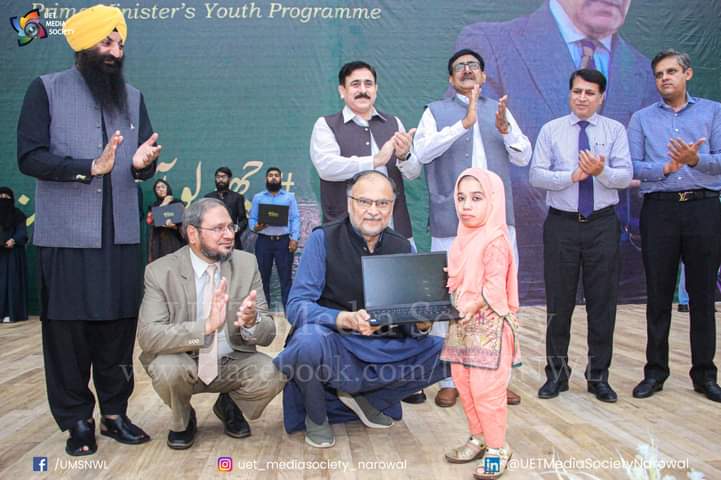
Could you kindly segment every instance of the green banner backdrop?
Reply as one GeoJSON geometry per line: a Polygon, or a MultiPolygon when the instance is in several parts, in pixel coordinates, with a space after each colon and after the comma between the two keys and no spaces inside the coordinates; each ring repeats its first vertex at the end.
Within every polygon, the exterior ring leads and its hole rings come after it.
{"type": "MultiPolygon", "coordinates": [[[[363,59],[378,69],[378,108],[399,116],[408,129],[416,125],[426,104],[444,95],[448,86],[446,63],[464,27],[480,22],[489,22],[489,32],[500,23],[535,15],[549,7],[542,0],[417,1],[314,1],[197,2],[179,1],[128,1],[113,4],[122,8],[128,24],[125,70],[126,79],[143,92],[152,123],[164,148],[156,178],[165,177],[187,203],[214,189],[213,172],[219,165],[228,165],[234,172],[233,188],[249,197],[264,188],[264,169],[273,164],[282,168],[285,187],[295,193],[302,206],[304,236],[319,222],[319,179],[309,159],[309,139],[314,120],[342,108],[336,89],[338,68],[347,61],[363,59]]],[[[78,1],[14,2],[0,1],[2,16],[9,19],[37,8],[48,35],[20,47],[11,21],[0,29],[0,63],[3,75],[0,96],[0,184],[12,187],[31,226],[34,219],[34,179],[19,174],[16,158],[16,125],[25,90],[34,77],[70,67],[74,57],[62,35],[62,23],[75,11],[95,3],[78,1]]],[[[603,0],[622,9],[631,2],[619,36],[648,59],[661,49],[671,47],[690,53],[695,71],[691,94],[719,100],[721,96],[721,3],[717,0],[603,0]]],[[[526,304],[543,303],[541,240],[530,227],[543,222],[543,206],[516,201],[521,261],[521,300],[526,304]]],[[[638,249],[635,191],[630,192],[624,240],[629,246],[623,272],[622,302],[641,301],[644,291],[638,249]]],[[[407,194],[413,222],[415,240],[421,250],[428,250],[426,182],[421,178],[407,183],[407,194]]],[[[511,110],[534,142],[535,127],[524,124],[522,110],[534,111],[534,102],[513,103],[526,94],[491,77],[500,93],[509,93],[511,110]]],[[[495,71],[522,60],[524,51],[502,57],[495,51],[512,46],[495,44],[489,39],[483,57],[505,58],[495,71]]],[[[556,25],[549,25],[533,43],[555,49],[560,38],[556,25]]],[[[30,247],[31,310],[37,313],[38,297],[34,247],[30,247]]],[[[514,197],[527,190],[527,170],[514,168],[514,197]]],[[[550,71],[560,69],[555,53],[535,58],[550,71]]],[[[150,202],[152,180],[142,184],[146,205],[150,202]]],[[[609,86],[626,81],[610,72],[609,86]]],[[[547,86],[537,84],[539,103],[547,86]]],[[[589,3],[602,0],[565,0],[571,3],[589,3]]],[[[647,61],[629,68],[651,68],[647,61]]]]}

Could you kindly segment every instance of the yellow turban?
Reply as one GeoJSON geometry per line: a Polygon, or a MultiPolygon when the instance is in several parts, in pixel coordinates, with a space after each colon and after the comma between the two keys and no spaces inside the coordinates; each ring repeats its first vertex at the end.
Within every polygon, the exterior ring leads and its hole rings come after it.
{"type": "Polygon", "coordinates": [[[118,8],[99,4],[81,11],[72,16],[65,22],[64,26],[65,36],[68,43],[73,50],[77,52],[91,48],[103,40],[116,29],[124,42],[127,36],[127,26],[121,10],[118,8]]]}

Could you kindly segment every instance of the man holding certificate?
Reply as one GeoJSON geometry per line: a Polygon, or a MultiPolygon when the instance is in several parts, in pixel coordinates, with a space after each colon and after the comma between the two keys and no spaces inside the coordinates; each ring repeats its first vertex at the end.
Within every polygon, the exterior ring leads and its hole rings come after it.
{"type": "Polygon", "coordinates": [[[292,282],[292,267],[294,254],[297,249],[300,235],[300,219],[298,207],[294,194],[284,191],[281,187],[281,170],[276,167],[269,167],[266,172],[266,190],[258,193],[253,197],[249,225],[252,230],[258,234],[255,246],[255,253],[261,275],[265,297],[270,306],[270,280],[274,260],[276,265],[281,287],[281,296],[284,309],[287,301],[292,282]]]}

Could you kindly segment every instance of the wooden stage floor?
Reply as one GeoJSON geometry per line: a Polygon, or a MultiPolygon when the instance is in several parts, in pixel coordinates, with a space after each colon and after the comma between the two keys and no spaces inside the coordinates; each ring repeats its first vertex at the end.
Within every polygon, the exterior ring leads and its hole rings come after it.
{"type": "MultiPolygon", "coordinates": [[[[39,320],[35,320],[0,326],[0,462],[0,479],[48,478],[159,479],[171,478],[314,479],[471,479],[474,464],[450,465],[443,460],[444,451],[463,442],[468,435],[461,405],[446,409],[436,407],[432,400],[438,387],[429,388],[426,404],[404,406],[404,419],[387,430],[370,431],[357,422],[334,426],[338,444],[333,449],[319,450],[304,445],[303,433],[285,434],[282,424],[281,396],[276,397],[260,419],[251,423],[253,436],[239,440],[224,436],[221,423],[210,411],[216,395],[194,396],[194,406],[198,413],[199,432],[193,449],[173,452],[165,444],[170,412],[156,395],[144,370],[136,360],[136,387],[129,406],[129,416],[154,438],[144,446],[124,446],[98,434],[98,454],[74,459],[64,453],[66,434],[59,431],[49,412],[45,390],[39,320]],[[48,473],[33,473],[33,457],[47,457],[48,473]],[[233,457],[232,473],[219,472],[217,463],[220,456],[233,457]]],[[[508,440],[514,451],[515,468],[502,477],[509,480],[541,478],[628,479],[620,460],[631,461],[640,446],[654,441],[668,467],[662,472],[685,480],[687,468],[702,471],[707,479],[721,479],[721,406],[694,392],[688,376],[690,365],[688,314],[674,312],[670,340],[671,375],[661,392],[650,399],[636,400],[630,393],[641,377],[645,345],[645,306],[619,306],[610,382],[620,396],[617,404],[603,404],[587,393],[583,375],[586,351],[586,325],[584,308],[578,308],[574,318],[570,353],[573,375],[569,391],[552,400],[538,400],[536,393],[544,378],[544,308],[530,306],[521,311],[523,367],[514,371],[512,386],[522,397],[521,405],[509,408],[508,440]]],[[[285,320],[278,316],[279,336],[266,352],[272,355],[281,348],[287,329],[285,320]]]]}

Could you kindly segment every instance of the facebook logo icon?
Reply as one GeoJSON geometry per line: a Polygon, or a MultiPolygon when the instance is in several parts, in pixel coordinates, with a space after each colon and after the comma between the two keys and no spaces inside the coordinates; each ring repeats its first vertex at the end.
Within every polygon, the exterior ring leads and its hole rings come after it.
{"type": "Polygon", "coordinates": [[[500,457],[484,457],[484,473],[488,474],[491,473],[500,473],[500,457]]]}
{"type": "Polygon", "coordinates": [[[36,472],[47,472],[48,470],[48,461],[47,457],[33,457],[33,471],[36,472]]]}

